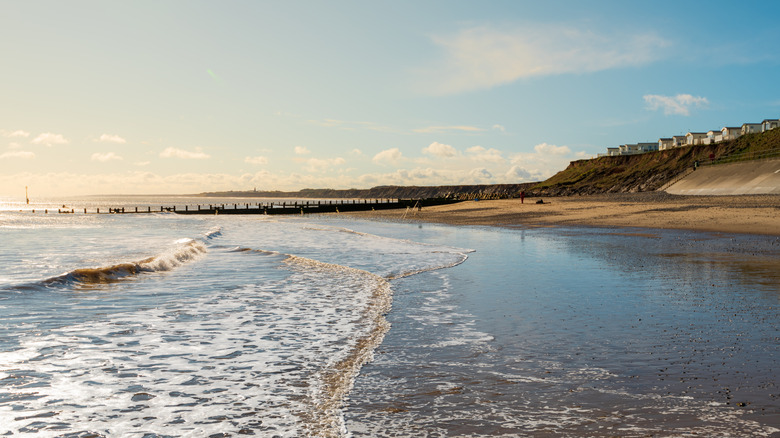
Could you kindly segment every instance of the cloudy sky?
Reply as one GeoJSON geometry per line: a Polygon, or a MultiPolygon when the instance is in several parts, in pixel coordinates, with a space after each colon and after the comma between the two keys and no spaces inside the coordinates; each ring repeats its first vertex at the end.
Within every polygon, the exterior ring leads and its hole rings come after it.
{"type": "Polygon", "coordinates": [[[35,1],[0,1],[0,196],[23,198],[25,185],[37,196],[100,194],[172,194],[222,190],[328,188],[366,188],[384,184],[417,185],[526,182],[547,178],[575,159],[593,157],[608,147],[780,117],[780,2],[608,1],[229,1],[35,1]]]}

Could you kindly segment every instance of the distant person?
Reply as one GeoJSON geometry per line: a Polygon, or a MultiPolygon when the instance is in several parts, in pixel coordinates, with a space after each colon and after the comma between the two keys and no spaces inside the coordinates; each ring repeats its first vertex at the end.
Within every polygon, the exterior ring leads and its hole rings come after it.
{"type": "Polygon", "coordinates": [[[521,191],[520,195],[521,203],[522,205],[524,202],[525,195],[524,191],[521,191]]]}

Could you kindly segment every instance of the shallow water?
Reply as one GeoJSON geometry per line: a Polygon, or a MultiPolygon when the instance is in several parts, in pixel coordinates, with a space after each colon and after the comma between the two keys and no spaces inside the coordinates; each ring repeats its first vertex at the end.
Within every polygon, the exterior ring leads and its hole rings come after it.
{"type": "Polygon", "coordinates": [[[373,362],[364,367],[346,406],[347,426],[354,436],[605,436],[771,436],[780,433],[780,390],[777,386],[780,294],[779,244],[774,237],[721,236],[678,232],[635,232],[611,234],[599,229],[516,230],[444,227],[425,224],[413,236],[425,242],[445,241],[476,249],[467,262],[454,268],[404,279],[394,284],[394,310],[388,317],[392,326],[373,362]]]}
{"type": "Polygon", "coordinates": [[[0,427],[3,433],[44,436],[91,434],[110,436],[202,436],[243,433],[288,436],[343,436],[342,401],[361,365],[367,361],[388,329],[384,316],[389,310],[392,297],[388,279],[428,270],[448,267],[465,261],[465,250],[385,238],[295,218],[277,220],[264,217],[182,217],[170,214],[99,216],[6,213],[0,219],[3,241],[0,302],[0,427]]]}
{"type": "Polygon", "coordinates": [[[767,436],[780,433],[780,404],[776,379],[780,332],[780,243],[775,238],[629,230],[612,233],[599,229],[493,229],[360,221],[341,216],[268,217],[147,215],[48,215],[7,212],[0,214],[0,433],[12,436],[234,436],[253,433],[260,436],[678,436],[767,436]]]}

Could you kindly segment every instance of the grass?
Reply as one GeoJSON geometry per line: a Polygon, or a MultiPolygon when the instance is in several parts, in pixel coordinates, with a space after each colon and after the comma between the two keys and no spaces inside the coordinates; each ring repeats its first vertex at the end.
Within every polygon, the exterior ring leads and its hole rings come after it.
{"type": "Polygon", "coordinates": [[[636,155],[603,157],[587,160],[574,161],[564,170],[531,188],[530,193],[544,196],[651,191],[656,190],[693,166],[696,161],[701,165],[719,164],[740,161],[780,157],[780,128],[768,132],[745,135],[737,139],[710,145],[687,146],[673,149],[636,155]]]}

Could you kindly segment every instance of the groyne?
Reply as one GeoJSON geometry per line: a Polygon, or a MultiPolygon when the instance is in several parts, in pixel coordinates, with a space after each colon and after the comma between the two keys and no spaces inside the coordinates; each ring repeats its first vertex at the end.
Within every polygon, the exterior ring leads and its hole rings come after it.
{"type": "MultiPolygon", "coordinates": [[[[46,214],[52,213],[65,214],[135,214],[172,213],[186,215],[249,215],[253,214],[278,215],[331,213],[411,208],[421,209],[426,206],[449,204],[461,201],[453,199],[436,198],[432,199],[379,199],[294,201],[250,203],[180,205],[142,206],[121,207],[115,206],[87,208],[72,208],[64,206],[56,209],[40,209],[36,211],[46,214]]],[[[37,213],[34,208],[31,213],[37,213]]]]}

